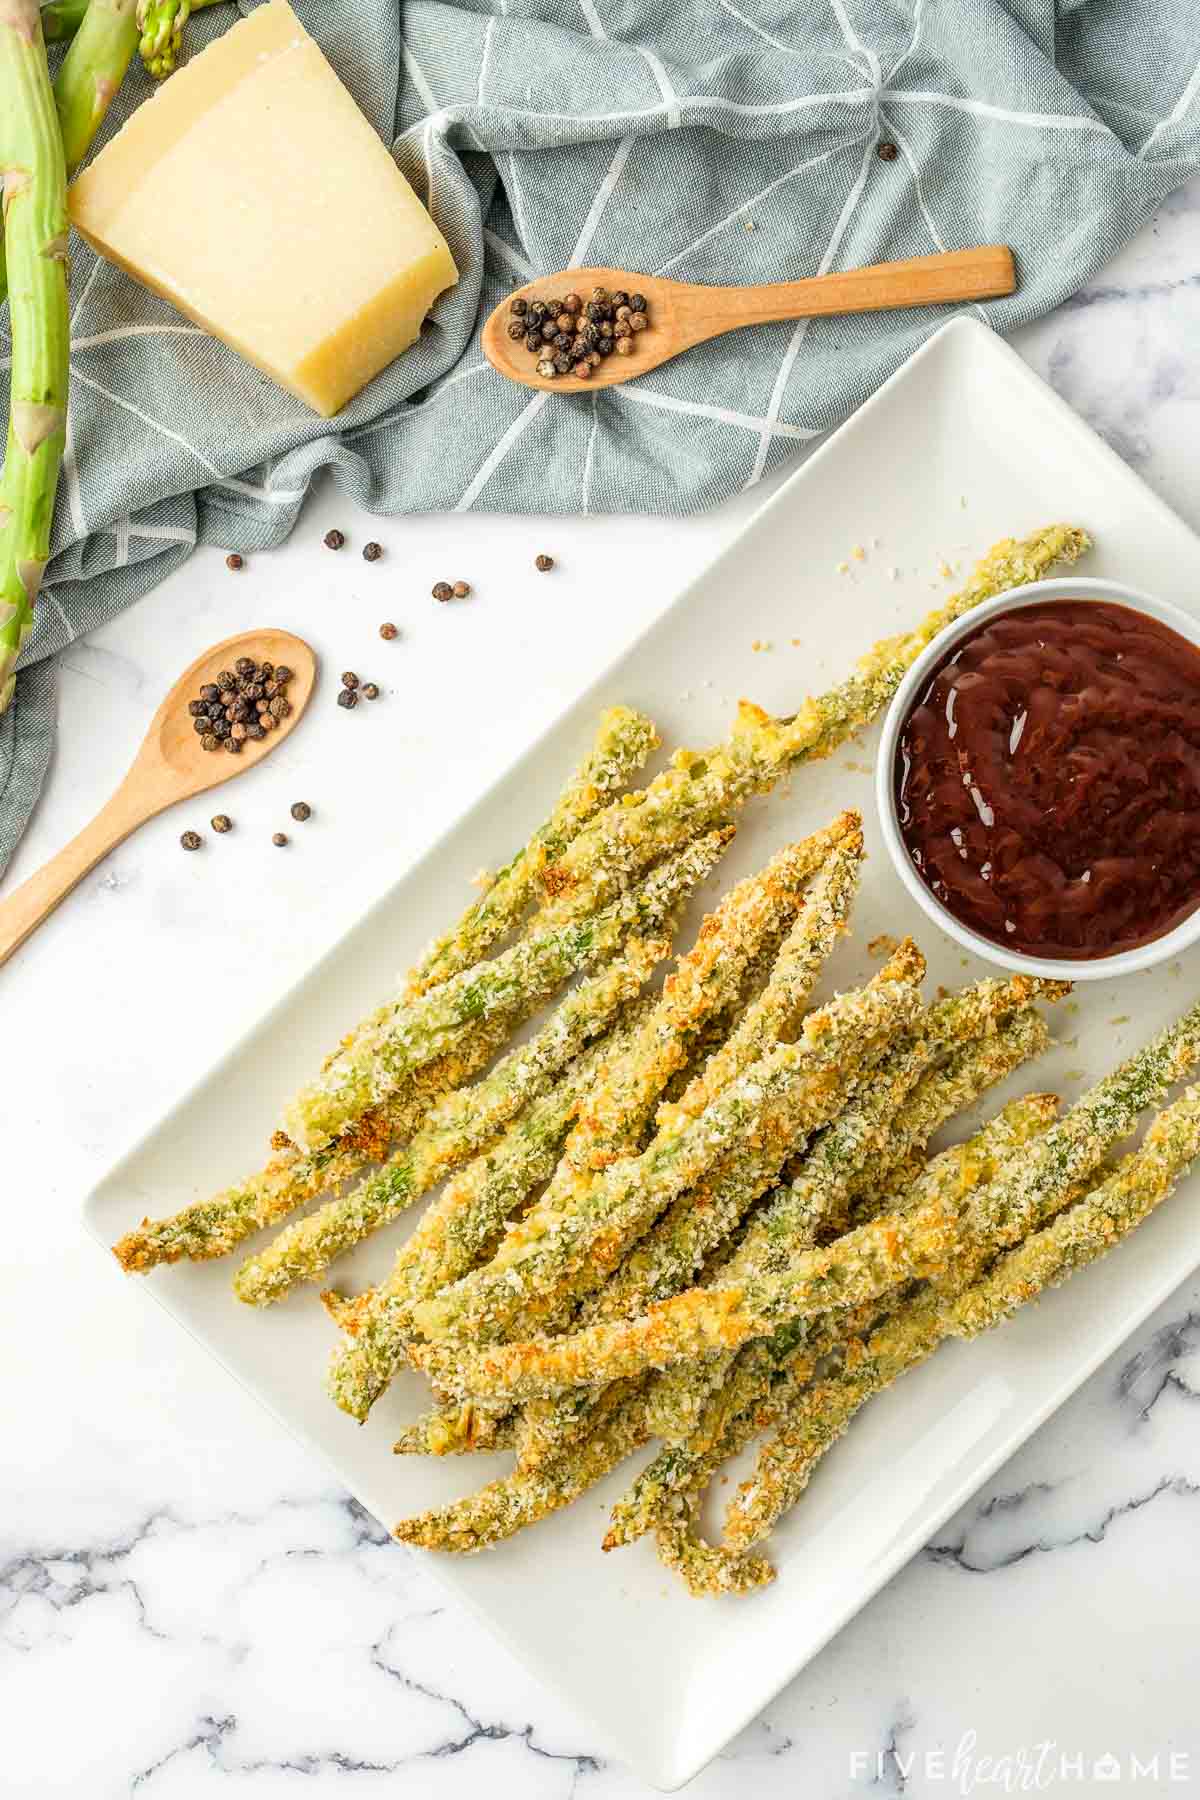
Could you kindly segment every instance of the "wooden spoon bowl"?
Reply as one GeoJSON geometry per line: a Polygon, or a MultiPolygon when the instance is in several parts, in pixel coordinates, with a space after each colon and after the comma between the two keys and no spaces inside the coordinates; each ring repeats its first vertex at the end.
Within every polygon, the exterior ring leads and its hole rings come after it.
{"type": "Polygon", "coordinates": [[[701,342],[745,326],[785,320],[999,297],[1015,291],[1016,275],[1011,251],[1006,246],[992,245],[887,263],[785,283],[750,286],[710,287],[608,267],[580,268],[538,278],[517,289],[487,317],[480,338],[485,356],[500,373],[524,386],[549,392],[578,393],[621,384],[646,373],[701,342]],[[608,355],[586,380],[573,374],[545,378],[536,372],[537,357],[508,335],[512,299],[561,298],[574,291],[586,301],[596,287],[645,295],[649,326],[634,338],[630,356],[608,355]]]}
{"type": "Polygon", "coordinates": [[[201,654],[179,677],[155,712],[138,753],[120,786],[90,824],[0,906],[0,965],[7,959],[40,923],[98,862],[141,824],[168,807],[223,784],[254,767],[293,732],[305,712],[315,685],[318,659],[309,645],[289,632],[267,628],[230,637],[201,654]],[[294,673],[286,691],[292,712],[260,740],[246,740],[239,755],[204,750],[187,707],[200,688],[243,656],[290,667],[294,673]]]}

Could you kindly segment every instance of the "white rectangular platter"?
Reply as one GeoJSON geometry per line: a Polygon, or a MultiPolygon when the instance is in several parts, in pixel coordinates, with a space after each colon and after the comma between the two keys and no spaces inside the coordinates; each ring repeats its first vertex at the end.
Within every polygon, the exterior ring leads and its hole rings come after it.
{"type": "MultiPolygon", "coordinates": [[[[1190,609],[1200,596],[1200,542],[1024,364],[980,325],[961,319],[946,327],[793,477],[691,589],[163,1122],[103,1182],[87,1201],[87,1225],[106,1246],[145,1213],[167,1213],[253,1167],[284,1098],[462,905],[474,870],[499,863],[543,815],[604,705],[623,700],[650,712],[669,746],[702,746],[722,737],[739,694],[782,713],[837,679],[875,638],[913,622],[942,596],[995,539],[1062,518],[1089,527],[1098,547],[1079,572],[1126,579],[1190,609]]],[[[753,1599],[691,1600],[658,1566],[648,1543],[605,1557],[599,1547],[607,1506],[629,1479],[632,1463],[570,1510],[479,1558],[434,1561],[444,1584],[653,1785],[680,1786],[723,1746],[1200,1260],[1200,1183],[1191,1182],[1117,1254],[987,1339],[946,1349],[866,1410],[773,1540],[779,1580],[753,1599]]],[[[364,1506],[386,1523],[482,1483],[507,1466],[499,1457],[417,1461],[389,1454],[398,1427],[425,1401],[416,1380],[400,1381],[362,1429],[337,1412],[322,1390],[334,1333],[311,1292],[263,1314],[235,1303],[224,1264],[160,1270],[145,1287],[291,1430],[323,1455],[364,1506]]],[[[983,972],[930,930],[889,872],[872,813],[869,736],[749,809],[719,879],[723,886],[849,803],[863,808],[871,853],[851,943],[839,952],[829,979],[842,989],[874,967],[865,946],[878,933],[914,932],[930,957],[929,983],[961,984],[983,972]]],[[[1200,959],[1153,975],[1085,986],[1054,1018],[1060,1045],[1021,1085],[1054,1088],[1069,1097],[1196,998],[1200,959]]],[[[353,1290],[388,1267],[396,1239],[367,1245],[336,1273],[353,1290]]]]}

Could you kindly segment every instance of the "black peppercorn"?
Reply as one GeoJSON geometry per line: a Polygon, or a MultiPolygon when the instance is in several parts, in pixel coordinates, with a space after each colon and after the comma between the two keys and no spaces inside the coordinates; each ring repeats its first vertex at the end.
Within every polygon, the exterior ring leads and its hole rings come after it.
{"type": "Polygon", "coordinates": [[[223,739],[223,747],[226,752],[233,754],[240,754],[242,749],[242,743],[231,735],[223,739]]]}
{"type": "Polygon", "coordinates": [[[611,297],[614,310],[618,310],[621,308],[629,305],[629,294],[623,290],[615,290],[611,297]]]}
{"type": "Polygon", "coordinates": [[[201,738],[202,749],[208,752],[216,751],[220,746],[220,740],[214,733],[210,732],[201,738]]]}
{"type": "Polygon", "coordinates": [[[265,695],[265,685],[260,681],[247,683],[243,691],[246,701],[255,703],[263,699],[265,695]]]}
{"type": "Polygon", "coordinates": [[[265,735],[263,720],[257,719],[249,722],[246,727],[247,738],[253,741],[261,740],[265,735]]]}
{"type": "Polygon", "coordinates": [[[359,684],[359,677],[354,671],[344,671],[341,676],[341,682],[344,687],[349,688],[356,688],[359,684]]]}
{"type": "Polygon", "coordinates": [[[337,695],[337,705],[347,709],[353,709],[358,703],[358,690],[342,688],[337,695]]]}
{"type": "Polygon", "coordinates": [[[573,341],[571,334],[566,331],[559,331],[553,340],[553,346],[557,352],[565,352],[571,349],[573,341]]]}
{"type": "Polygon", "coordinates": [[[369,562],[374,562],[380,559],[384,553],[382,545],[374,541],[369,541],[364,545],[362,554],[364,559],[369,562]]]}
{"type": "Polygon", "coordinates": [[[600,333],[596,325],[590,322],[585,322],[580,328],[578,336],[582,343],[584,349],[591,349],[596,347],[599,341],[600,333]]]}
{"type": "Polygon", "coordinates": [[[878,144],[877,149],[877,155],[880,160],[891,162],[897,158],[898,150],[895,142],[885,141],[878,144]]]}
{"type": "Polygon", "coordinates": [[[543,553],[537,555],[535,559],[535,566],[538,571],[545,572],[552,570],[554,566],[554,559],[548,555],[543,553]]]}
{"type": "Polygon", "coordinates": [[[336,528],[331,528],[325,535],[323,541],[325,546],[332,550],[338,550],[345,545],[345,537],[343,532],[336,528]]]}
{"type": "Polygon", "coordinates": [[[241,570],[244,565],[244,558],[239,554],[235,552],[227,555],[226,560],[226,567],[231,571],[236,572],[241,570]]]}
{"type": "Polygon", "coordinates": [[[210,722],[206,716],[197,716],[193,722],[193,728],[198,735],[204,735],[209,731],[210,722]]]}
{"type": "Polygon", "coordinates": [[[558,327],[554,320],[548,319],[540,326],[540,334],[544,342],[551,342],[557,333],[558,327]]]}
{"type": "Polygon", "coordinates": [[[230,724],[223,716],[221,718],[211,721],[211,727],[214,734],[223,741],[229,738],[230,724]]]}
{"type": "Polygon", "coordinates": [[[615,339],[602,339],[596,347],[601,357],[606,357],[611,354],[617,346],[615,339]]]}
{"type": "Polygon", "coordinates": [[[383,622],[379,628],[379,633],[380,637],[387,641],[394,640],[398,635],[398,629],[393,622],[383,622]]]}
{"type": "Polygon", "coordinates": [[[638,293],[630,294],[628,303],[633,313],[645,313],[647,309],[647,302],[645,296],[638,293]]]}
{"type": "Polygon", "coordinates": [[[594,323],[599,323],[603,320],[605,315],[604,308],[599,304],[593,300],[587,304],[585,311],[588,320],[594,323]]]}
{"type": "Polygon", "coordinates": [[[450,584],[443,580],[435,583],[431,591],[432,597],[441,602],[445,602],[453,598],[453,590],[450,584]]]}
{"type": "Polygon", "coordinates": [[[228,833],[232,828],[232,819],[227,815],[222,813],[214,816],[210,822],[212,829],[219,834],[228,833]]]}
{"type": "Polygon", "coordinates": [[[282,832],[277,832],[272,835],[272,844],[277,847],[286,847],[289,841],[287,835],[282,832]]]}
{"type": "Polygon", "coordinates": [[[274,666],[271,662],[264,660],[259,667],[258,678],[264,683],[274,675],[274,666]]]}
{"type": "Polygon", "coordinates": [[[236,678],[231,671],[226,670],[218,673],[215,679],[215,683],[219,695],[223,695],[225,691],[233,688],[236,678]]]}
{"type": "Polygon", "coordinates": [[[278,696],[269,703],[269,712],[278,722],[290,715],[292,709],[290,703],[282,696],[278,696]]]}
{"type": "Polygon", "coordinates": [[[361,691],[364,698],[371,701],[376,700],[380,694],[380,690],[377,684],[369,682],[362,686],[361,691]]]}
{"type": "Polygon", "coordinates": [[[206,702],[218,701],[221,689],[217,684],[209,682],[202,685],[199,691],[201,699],[206,702]]]}
{"type": "Polygon", "coordinates": [[[567,374],[571,367],[571,356],[565,352],[558,352],[553,361],[553,366],[556,373],[560,375],[567,374]]]}
{"type": "Polygon", "coordinates": [[[519,319],[514,319],[509,322],[506,329],[508,337],[515,342],[524,340],[527,334],[524,322],[519,319]]]}
{"type": "Polygon", "coordinates": [[[198,699],[189,702],[189,714],[194,718],[207,717],[207,709],[204,702],[198,699]]]}
{"type": "Polygon", "coordinates": [[[233,722],[243,722],[251,715],[251,705],[245,698],[239,698],[229,710],[233,722]]]}
{"type": "Polygon", "coordinates": [[[250,677],[256,672],[257,666],[253,659],[244,655],[236,661],[235,668],[236,675],[243,677],[250,677]]]}
{"type": "Polygon", "coordinates": [[[294,671],[287,665],[281,664],[276,667],[274,673],[274,680],[281,688],[287,685],[293,678],[294,671]]]}
{"type": "Polygon", "coordinates": [[[510,310],[519,317],[525,315],[528,309],[528,303],[525,298],[519,296],[512,299],[510,306],[510,310]]]}
{"type": "Polygon", "coordinates": [[[181,834],[180,841],[182,847],[188,851],[198,850],[202,844],[202,840],[199,834],[193,830],[187,830],[181,834]]]}
{"type": "Polygon", "coordinates": [[[293,819],[303,822],[310,818],[312,809],[309,804],[303,801],[299,801],[291,805],[290,812],[293,819]]]}
{"type": "Polygon", "coordinates": [[[576,314],[581,310],[583,303],[581,297],[578,293],[572,292],[565,296],[563,303],[563,310],[570,314],[576,314]]]}

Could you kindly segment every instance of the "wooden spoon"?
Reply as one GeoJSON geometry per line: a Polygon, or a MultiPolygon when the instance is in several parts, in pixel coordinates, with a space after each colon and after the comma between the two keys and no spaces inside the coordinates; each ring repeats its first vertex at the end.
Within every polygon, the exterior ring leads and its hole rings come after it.
{"type": "Polygon", "coordinates": [[[481,342],[485,356],[500,373],[528,387],[553,392],[580,392],[630,381],[700,343],[743,326],[793,319],[990,298],[1011,294],[1017,286],[1012,251],[1000,244],[880,264],[850,272],[829,274],[788,283],[721,287],[702,286],[613,268],[581,268],[539,278],[519,288],[493,311],[483,326],[481,342]],[[629,356],[608,355],[586,380],[572,374],[547,377],[537,374],[537,357],[508,335],[512,298],[533,299],[577,293],[587,302],[596,286],[645,295],[650,326],[633,338],[634,350],[629,356]]]}
{"type": "Polygon", "coordinates": [[[284,630],[264,629],[233,636],[207,650],[186,669],[157,709],[138,754],[120,786],[89,825],[0,905],[0,965],[4,962],[93,867],[137,827],[166,808],[222,784],[256,766],[294,731],[311,698],[316,678],[316,655],[307,643],[284,630]],[[260,740],[245,740],[241,754],[204,751],[187,707],[200,688],[242,656],[289,666],[294,674],[285,691],[292,711],[260,740]]]}

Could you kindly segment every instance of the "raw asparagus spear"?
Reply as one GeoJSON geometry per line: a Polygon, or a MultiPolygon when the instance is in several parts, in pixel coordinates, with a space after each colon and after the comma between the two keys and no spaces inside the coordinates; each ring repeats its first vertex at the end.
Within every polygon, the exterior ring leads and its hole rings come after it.
{"type": "Polygon", "coordinates": [[[0,177],[3,188],[4,237],[10,292],[10,410],[5,457],[0,480],[0,713],[13,699],[16,660],[32,629],[34,607],[49,554],[50,532],[64,441],[68,376],[68,344],[66,175],[61,134],[50,83],[37,0],[5,0],[0,10],[0,177]]]}

